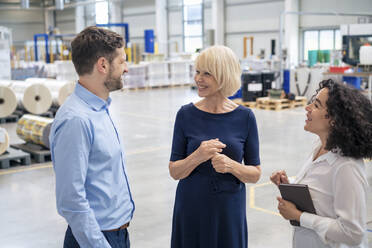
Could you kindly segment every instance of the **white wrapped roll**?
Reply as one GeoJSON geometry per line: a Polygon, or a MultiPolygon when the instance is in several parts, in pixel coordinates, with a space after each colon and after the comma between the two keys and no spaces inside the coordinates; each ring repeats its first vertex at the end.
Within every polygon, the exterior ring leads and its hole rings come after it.
{"type": "Polygon", "coordinates": [[[12,80],[0,80],[0,86],[3,86],[10,87],[12,83],[12,80]]]}
{"type": "Polygon", "coordinates": [[[26,82],[35,83],[39,83],[45,85],[50,91],[52,95],[53,101],[53,105],[57,106],[61,106],[67,97],[73,92],[75,85],[75,83],[71,81],[63,80],[59,80],[43,78],[30,78],[26,79],[26,82]]]}
{"type": "Polygon", "coordinates": [[[76,72],[75,68],[72,62],[73,61],[55,61],[54,65],[55,64],[57,68],[56,73],[57,74],[56,76],[57,80],[62,80],[77,81],[79,77],[78,76],[76,72]]]}
{"type": "Polygon", "coordinates": [[[18,105],[22,108],[26,109],[29,112],[33,114],[40,114],[44,113],[48,111],[52,104],[52,96],[48,88],[42,84],[38,83],[34,83],[22,81],[13,81],[11,87],[15,91],[18,101],[18,105]]]}
{"type": "Polygon", "coordinates": [[[32,115],[26,115],[22,116],[20,120],[18,121],[17,126],[16,132],[19,137],[25,141],[45,146],[45,147],[49,148],[49,136],[50,130],[53,120],[52,118],[49,118],[32,115]]]}
{"type": "Polygon", "coordinates": [[[359,52],[360,64],[365,65],[372,65],[372,46],[368,45],[363,45],[365,46],[361,46],[359,52]]]}
{"type": "Polygon", "coordinates": [[[17,99],[15,94],[13,90],[8,86],[11,84],[9,79],[8,81],[7,81],[3,80],[5,81],[0,81],[0,118],[2,118],[8,116],[14,112],[17,106],[17,99]]]}
{"type": "Polygon", "coordinates": [[[58,101],[57,101],[59,106],[61,106],[67,98],[69,96],[74,92],[75,87],[75,83],[73,82],[69,82],[65,84],[60,88],[58,97],[58,101]]]}
{"type": "Polygon", "coordinates": [[[7,132],[4,128],[0,128],[0,155],[4,153],[9,147],[9,137],[7,132]]]}

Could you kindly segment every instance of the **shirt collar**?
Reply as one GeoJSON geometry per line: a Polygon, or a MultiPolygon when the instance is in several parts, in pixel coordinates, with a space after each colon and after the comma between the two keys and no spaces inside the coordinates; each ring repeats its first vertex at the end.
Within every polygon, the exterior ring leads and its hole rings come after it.
{"type": "MultiPolygon", "coordinates": [[[[314,163],[318,163],[324,161],[325,161],[330,165],[331,165],[335,162],[339,155],[339,153],[334,151],[328,151],[327,153],[322,155],[315,160],[314,163]]],[[[316,152],[317,153],[319,151],[320,147],[321,146],[317,146],[314,150],[312,157],[313,158],[316,152]]]]}
{"type": "Polygon", "coordinates": [[[111,98],[109,96],[106,102],[101,98],[91,92],[84,87],[78,82],[76,85],[75,90],[75,94],[95,110],[98,111],[105,108],[106,109],[110,106],[111,102],[111,98]]]}

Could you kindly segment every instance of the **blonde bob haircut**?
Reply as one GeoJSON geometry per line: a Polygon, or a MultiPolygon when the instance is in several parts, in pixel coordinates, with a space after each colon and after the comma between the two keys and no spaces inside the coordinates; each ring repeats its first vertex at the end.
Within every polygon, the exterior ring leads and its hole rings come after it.
{"type": "Polygon", "coordinates": [[[199,56],[196,58],[195,65],[196,70],[210,73],[214,78],[219,86],[219,89],[223,96],[227,97],[233,95],[241,86],[241,70],[238,58],[231,49],[225,46],[213,46],[208,48],[201,52],[199,56]]]}

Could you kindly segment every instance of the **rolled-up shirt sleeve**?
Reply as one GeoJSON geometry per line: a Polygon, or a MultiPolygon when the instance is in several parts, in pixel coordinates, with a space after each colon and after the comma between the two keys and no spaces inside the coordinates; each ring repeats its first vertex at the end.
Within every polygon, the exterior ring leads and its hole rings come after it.
{"type": "Polygon", "coordinates": [[[334,182],[334,207],[336,215],[336,218],[323,217],[314,214],[304,213],[301,215],[300,220],[301,226],[314,230],[320,237],[324,243],[336,242],[337,243],[342,243],[353,246],[359,245],[362,241],[366,228],[366,200],[364,179],[358,172],[354,165],[346,163],[340,167],[335,175],[334,182]]]}
{"type": "Polygon", "coordinates": [[[90,131],[88,122],[79,117],[75,117],[71,119],[65,120],[60,124],[57,123],[55,129],[52,129],[51,138],[52,157],[56,178],[56,191],[57,209],[59,214],[66,219],[72,230],[74,236],[81,247],[95,247],[93,248],[111,247],[102,233],[96,219],[93,211],[90,207],[89,202],[86,197],[85,184],[88,168],[89,153],[94,136],[90,131]]]}

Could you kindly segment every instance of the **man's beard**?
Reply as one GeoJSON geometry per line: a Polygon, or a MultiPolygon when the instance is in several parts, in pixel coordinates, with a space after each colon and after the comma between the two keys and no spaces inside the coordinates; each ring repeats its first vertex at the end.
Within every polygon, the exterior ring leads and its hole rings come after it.
{"type": "Polygon", "coordinates": [[[117,78],[112,77],[112,72],[111,67],[109,73],[109,74],[107,79],[105,80],[104,84],[108,91],[110,92],[121,89],[123,86],[122,82],[122,78],[121,76],[117,78]]]}

